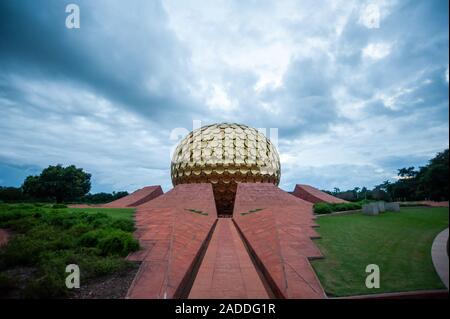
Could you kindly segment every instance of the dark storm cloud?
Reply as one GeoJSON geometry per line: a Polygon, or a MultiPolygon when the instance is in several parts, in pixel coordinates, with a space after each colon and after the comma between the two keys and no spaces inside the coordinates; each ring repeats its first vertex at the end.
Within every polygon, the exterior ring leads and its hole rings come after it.
{"type": "Polygon", "coordinates": [[[58,79],[62,81],[74,81],[86,86],[111,99],[147,116],[167,118],[169,113],[172,120],[178,116],[177,108],[195,108],[184,91],[184,82],[189,76],[189,70],[185,59],[186,55],[174,36],[166,27],[166,15],[159,2],[132,1],[124,7],[120,7],[120,2],[102,1],[73,1],[80,6],[81,16],[81,29],[67,29],[64,24],[66,16],[65,9],[66,2],[60,1],[21,1],[2,1],[0,5],[0,57],[2,61],[0,65],[3,74],[21,73],[29,77],[58,79]]]}
{"type": "Polygon", "coordinates": [[[203,124],[222,121],[237,122],[260,128],[277,128],[283,168],[282,186],[289,188],[298,181],[324,188],[372,185],[393,177],[398,167],[425,164],[426,160],[448,145],[448,1],[379,1],[382,14],[379,28],[372,28],[362,23],[364,8],[370,1],[214,1],[70,1],[80,6],[81,29],[66,29],[65,1],[4,0],[0,4],[0,184],[15,184],[32,169],[58,163],[80,165],[94,174],[94,190],[133,189],[144,185],[160,183],[167,189],[170,185],[169,175],[170,149],[175,140],[169,138],[172,129],[178,127],[192,128],[192,120],[202,120],[203,124]]]}

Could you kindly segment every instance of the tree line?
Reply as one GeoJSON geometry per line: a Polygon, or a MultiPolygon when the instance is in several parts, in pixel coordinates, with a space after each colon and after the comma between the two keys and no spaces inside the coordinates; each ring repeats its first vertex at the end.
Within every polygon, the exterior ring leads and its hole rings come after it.
{"type": "Polygon", "coordinates": [[[99,203],[104,203],[112,201],[128,195],[128,192],[123,191],[108,193],[103,192],[93,194],[89,193],[91,186],[91,175],[82,169],[72,165],[65,167],[59,164],[54,166],[49,166],[42,171],[39,175],[28,176],[20,187],[0,187],[0,200],[7,202],[34,201],[52,202],[56,201],[57,203],[68,202],[99,203]]]}
{"type": "MultiPolygon", "coordinates": [[[[398,179],[394,183],[387,180],[370,190],[366,187],[356,187],[351,190],[341,191],[338,187],[331,191],[324,191],[335,196],[349,201],[368,200],[404,201],[425,200],[433,200],[438,201],[449,200],[449,150],[445,149],[430,160],[427,165],[419,168],[409,167],[398,169],[398,179]]],[[[84,172],[83,168],[78,168],[73,165],[65,167],[59,164],[45,168],[40,175],[28,176],[24,181],[21,187],[0,187],[0,201],[12,202],[37,200],[38,201],[74,202],[95,203],[103,203],[113,201],[129,194],[125,191],[109,193],[99,193],[93,194],[89,193],[91,186],[91,174],[84,172]]]]}
{"type": "Polygon", "coordinates": [[[370,200],[403,201],[429,200],[438,201],[449,201],[449,150],[447,149],[439,153],[424,166],[417,169],[414,166],[398,169],[397,179],[394,183],[387,180],[370,190],[365,187],[356,187],[351,190],[341,191],[338,187],[331,191],[324,191],[330,194],[343,199],[351,201],[356,201],[366,199],[370,200]]]}

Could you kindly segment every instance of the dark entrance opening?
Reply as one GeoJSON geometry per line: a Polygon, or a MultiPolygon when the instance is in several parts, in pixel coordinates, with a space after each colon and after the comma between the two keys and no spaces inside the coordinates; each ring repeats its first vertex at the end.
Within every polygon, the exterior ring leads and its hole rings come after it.
{"type": "Polygon", "coordinates": [[[229,217],[231,218],[233,214],[235,199],[236,194],[237,184],[228,184],[224,185],[220,184],[213,184],[213,190],[214,196],[218,217],[224,218],[229,217]]]}

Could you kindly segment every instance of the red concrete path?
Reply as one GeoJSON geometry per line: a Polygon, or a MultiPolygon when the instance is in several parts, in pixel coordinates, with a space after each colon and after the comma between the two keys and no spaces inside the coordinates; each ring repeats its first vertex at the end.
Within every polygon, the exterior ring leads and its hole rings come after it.
{"type": "Polygon", "coordinates": [[[145,203],[163,194],[163,192],[160,186],[148,186],[137,190],[131,194],[126,196],[119,199],[103,205],[100,207],[115,208],[136,207],[145,203]]]}
{"type": "Polygon", "coordinates": [[[234,207],[233,218],[248,244],[269,284],[276,297],[281,298],[324,298],[325,294],[315,273],[309,263],[309,259],[322,257],[321,253],[311,239],[319,236],[312,227],[316,226],[313,220],[312,204],[283,191],[276,186],[266,183],[244,183],[238,185],[234,207]]]}
{"type": "Polygon", "coordinates": [[[165,194],[151,201],[137,207],[136,216],[136,225],[137,229],[135,236],[139,239],[142,250],[129,256],[128,259],[142,261],[141,266],[127,294],[127,298],[141,298],[164,299],[187,297],[189,282],[193,280],[192,273],[202,248],[202,245],[206,245],[207,238],[217,218],[215,203],[211,184],[184,184],[177,186],[165,194]]]}
{"type": "Polygon", "coordinates": [[[127,258],[143,262],[127,294],[127,298],[264,298],[272,297],[285,298],[324,298],[325,294],[309,262],[310,258],[320,258],[322,255],[311,239],[317,237],[311,203],[298,198],[268,183],[238,184],[234,209],[233,218],[218,219],[211,184],[181,184],[165,194],[137,207],[135,236],[139,239],[142,249],[127,258]]]}
{"type": "Polygon", "coordinates": [[[302,199],[310,202],[315,204],[320,202],[331,203],[347,203],[347,201],[333,196],[324,192],[320,191],[320,190],[308,185],[297,184],[292,194],[302,199]]]}
{"type": "Polygon", "coordinates": [[[247,299],[270,298],[254,266],[231,218],[220,218],[218,221],[205,255],[189,295],[189,298],[195,299],[199,298],[222,299],[247,299]]]}

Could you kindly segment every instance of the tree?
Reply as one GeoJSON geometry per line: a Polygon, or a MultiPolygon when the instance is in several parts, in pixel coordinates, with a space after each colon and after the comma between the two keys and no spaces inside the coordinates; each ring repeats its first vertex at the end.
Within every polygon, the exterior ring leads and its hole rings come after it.
{"type": "Polygon", "coordinates": [[[38,198],[43,199],[43,196],[40,182],[39,180],[39,176],[28,176],[25,180],[21,187],[24,194],[28,195],[34,198],[38,198]]]}
{"type": "Polygon", "coordinates": [[[414,178],[417,176],[418,172],[414,170],[414,166],[411,167],[398,169],[398,176],[401,178],[405,179],[414,178]]]}
{"type": "Polygon", "coordinates": [[[433,159],[431,159],[426,167],[421,167],[419,172],[417,175],[418,193],[427,199],[438,200],[449,200],[449,150],[447,149],[442,152],[437,154],[433,159]]]}
{"type": "Polygon", "coordinates": [[[22,188],[24,193],[38,199],[55,199],[58,203],[66,201],[72,201],[88,193],[91,187],[90,179],[91,175],[85,172],[81,168],[77,168],[73,165],[65,167],[59,164],[58,165],[49,167],[43,170],[39,176],[28,176],[23,183],[22,188]]]}
{"type": "Polygon", "coordinates": [[[12,202],[13,201],[20,201],[25,199],[21,189],[20,188],[12,187],[4,187],[0,186],[0,201],[12,202]]]}
{"type": "Polygon", "coordinates": [[[368,196],[367,192],[368,194],[368,190],[365,186],[361,188],[361,192],[360,192],[363,197],[364,195],[364,199],[367,200],[367,194],[368,196]]]}
{"type": "Polygon", "coordinates": [[[107,193],[103,192],[99,193],[91,194],[90,193],[81,198],[80,197],[80,202],[89,203],[93,203],[97,204],[102,203],[107,203],[116,200],[130,194],[126,191],[118,191],[120,192],[107,193]]]}
{"type": "Polygon", "coordinates": [[[360,187],[355,187],[353,190],[354,193],[356,197],[356,199],[357,201],[359,197],[359,193],[358,193],[360,189],[360,187]]]}

